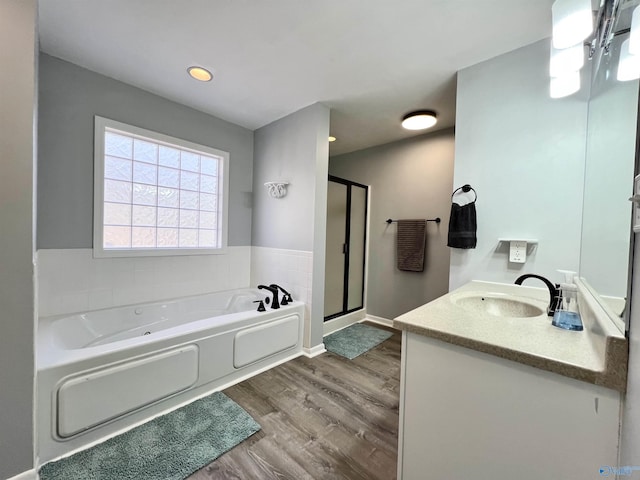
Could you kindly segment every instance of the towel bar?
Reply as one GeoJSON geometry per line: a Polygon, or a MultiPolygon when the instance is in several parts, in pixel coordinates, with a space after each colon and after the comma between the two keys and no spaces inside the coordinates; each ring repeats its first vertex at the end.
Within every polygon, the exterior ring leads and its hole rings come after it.
{"type": "MultiPolygon", "coordinates": [[[[428,219],[425,221],[430,222],[440,223],[441,222],[441,218],[439,217],[434,218],[436,219],[428,219]]],[[[386,222],[388,224],[394,223],[398,221],[398,220],[387,219],[386,222]]]]}

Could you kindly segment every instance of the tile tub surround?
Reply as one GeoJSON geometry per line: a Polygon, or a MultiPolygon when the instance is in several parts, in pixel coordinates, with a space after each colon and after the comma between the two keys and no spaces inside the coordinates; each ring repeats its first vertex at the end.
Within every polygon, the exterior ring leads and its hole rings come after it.
{"type": "Polygon", "coordinates": [[[311,315],[313,256],[313,252],[308,251],[292,250],[253,246],[251,250],[251,285],[256,286],[260,284],[266,284],[277,283],[287,290],[292,296],[294,300],[298,300],[305,303],[305,331],[308,332],[311,315]]]}
{"type": "Polygon", "coordinates": [[[226,254],[162,257],[114,258],[93,259],[92,249],[41,249],[37,254],[38,303],[40,317],[93,310],[241,288],[250,287],[251,246],[230,246],[226,254]]]}
{"type": "Polygon", "coordinates": [[[628,344],[626,339],[581,280],[577,280],[578,290],[578,301],[584,328],[581,332],[564,330],[551,325],[551,318],[545,312],[549,299],[548,290],[525,286],[487,282],[473,281],[431,302],[394,319],[394,327],[524,364],[572,378],[624,392],[626,388],[626,378],[628,355],[628,344]],[[523,300],[542,309],[544,313],[534,317],[520,318],[495,316],[456,305],[452,300],[461,294],[504,295],[523,300]]]}

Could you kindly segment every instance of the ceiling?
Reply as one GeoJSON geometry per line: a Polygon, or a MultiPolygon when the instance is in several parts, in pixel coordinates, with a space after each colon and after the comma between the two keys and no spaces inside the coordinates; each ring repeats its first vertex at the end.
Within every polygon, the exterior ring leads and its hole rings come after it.
{"type": "Polygon", "coordinates": [[[455,77],[458,70],[551,35],[551,0],[130,0],[40,0],[39,13],[40,48],[44,52],[253,130],[318,101],[331,107],[331,133],[339,139],[329,147],[332,156],[416,135],[400,128],[401,117],[410,110],[429,109],[437,111],[440,120],[434,130],[455,125],[455,77]],[[186,67],[199,64],[213,71],[214,79],[206,84],[188,78],[186,67]]]}

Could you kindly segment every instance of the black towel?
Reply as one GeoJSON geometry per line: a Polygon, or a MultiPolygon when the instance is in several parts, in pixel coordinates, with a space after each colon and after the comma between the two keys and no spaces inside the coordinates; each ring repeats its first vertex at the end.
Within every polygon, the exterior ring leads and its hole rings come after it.
{"type": "Polygon", "coordinates": [[[462,205],[452,203],[449,225],[448,240],[447,246],[455,248],[468,249],[476,248],[477,240],[476,234],[477,226],[475,202],[462,205]]]}

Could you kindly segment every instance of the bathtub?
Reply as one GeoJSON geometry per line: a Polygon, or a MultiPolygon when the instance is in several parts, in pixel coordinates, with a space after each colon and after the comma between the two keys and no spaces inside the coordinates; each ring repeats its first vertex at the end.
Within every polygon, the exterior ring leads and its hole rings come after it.
{"type": "Polygon", "coordinates": [[[37,411],[38,464],[44,463],[95,443],[213,391],[219,390],[302,354],[304,303],[294,302],[277,310],[257,311],[256,300],[264,300],[265,293],[256,289],[243,289],[178,299],[40,319],[37,337],[37,411]]]}

